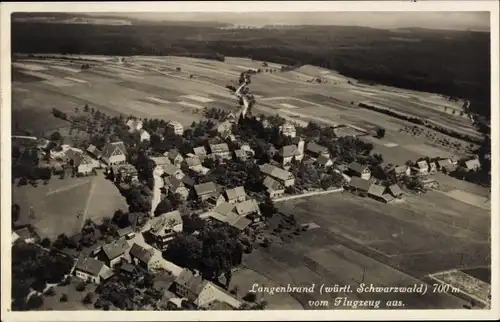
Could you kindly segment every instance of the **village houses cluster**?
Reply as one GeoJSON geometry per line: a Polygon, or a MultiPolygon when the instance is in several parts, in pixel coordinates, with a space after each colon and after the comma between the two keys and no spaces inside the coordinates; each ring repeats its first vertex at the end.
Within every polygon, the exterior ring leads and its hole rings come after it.
{"type": "MultiPolygon", "coordinates": [[[[97,247],[88,254],[81,254],[74,269],[74,275],[84,280],[99,284],[115,274],[114,268],[119,262],[122,273],[128,274],[137,269],[151,271],[162,268],[170,271],[176,276],[173,303],[179,306],[178,299],[188,298],[199,307],[205,308],[217,302],[236,308],[242,303],[214,283],[203,280],[199,274],[179,267],[162,258],[162,253],[176,236],[183,233],[183,220],[179,209],[151,217],[144,232],[149,238],[151,244],[142,241],[130,227],[117,231],[116,241],[97,247]]],[[[223,163],[227,160],[234,159],[245,161],[253,160],[254,152],[247,142],[238,142],[237,149],[231,150],[226,142],[195,147],[192,152],[185,155],[176,150],[166,151],[163,156],[149,157],[155,164],[155,173],[161,173],[164,191],[180,196],[184,201],[194,197],[204,206],[199,216],[203,220],[223,222],[241,232],[262,221],[261,212],[258,201],[248,195],[243,186],[231,188],[221,187],[212,181],[196,184],[192,176],[207,175],[211,170],[203,165],[205,159],[211,158],[223,163]]],[[[293,123],[287,122],[279,128],[282,135],[292,138],[295,143],[281,147],[269,162],[259,166],[264,178],[262,183],[271,199],[284,198],[286,187],[294,187],[296,179],[290,170],[292,163],[300,163],[306,156],[316,167],[331,168],[346,179],[345,189],[358,194],[365,194],[382,202],[391,202],[404,196],[403,189],[396,183],[388,186],[378,183],[372,176],[369,166],[354,162],[347,164],[335,164],[327,148],[313,142],[306,142],[299,136],[293,123]]],[[[139,181],[137,168],[127,162],[127,150],[123,141],[107,142],[101,151],[91,144],[85,151],[63,145],[62,151],[52,152],[52,157],[64,160],[79,175],[88,175],[103,167],[116,184],[139,181]]],[[[435,162],[419,161],[412,165],[395,166],[389,171],[397,177],[412,176],[422,178],[425,186],[431,188],[437,184],[435,180],[427,178],[429,174],[445,169],[452,170],[458,163],[450,159],[443,159],[435,162]]],[[[237,118],[231,113],[226,119],[218,124],[217,131],[222,140],[238,141],[230,131],[237,118]]],[[[141,141],[150,140],[150,135],[143,127],[143,121],[136,119],[130,119],[125,122],[131,133],[139,133],[141,141]]],[[[184,129],[180,122],[170,121],[166,129],[177,135],[183,135],[184,129]]],[[[476,160],[468,160],[464,166],[473,169],[480,167],[476,160]]]]}

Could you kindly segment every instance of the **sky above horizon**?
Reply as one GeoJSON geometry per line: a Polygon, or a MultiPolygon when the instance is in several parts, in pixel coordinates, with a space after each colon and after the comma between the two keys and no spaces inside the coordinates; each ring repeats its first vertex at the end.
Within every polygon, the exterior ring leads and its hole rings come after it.
{"type": "Polygon", "coordinates": [[[386,29],[413,27],[436,29],[476,30],[489,31],[490,25],[489,12],[354,12],[349,12],[172,12],[166,13],[155,12],[150,13],[146,12],[96,13],[90,13],[94,16],[107,16],[126,17],[144,20],[159,21],[163,20],[176,21],[196,21],[230,23],[254,26],[259,26],[275,24],[302,25],[332,25],[359,26],[386,29]]]}

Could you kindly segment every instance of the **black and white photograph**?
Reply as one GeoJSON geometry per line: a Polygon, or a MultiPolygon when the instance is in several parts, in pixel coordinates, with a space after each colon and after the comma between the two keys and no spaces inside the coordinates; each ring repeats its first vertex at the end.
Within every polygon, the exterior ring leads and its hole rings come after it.
{"type": "Polygon", "coordinates": [[[440,310],[458,318],[498,315],[498,248],[498,227],[498,117],[498,4],[486,1],[461,8],[458,0],[445,11],[436,5],[403,2],[409,10],[394,11],[389,4],[346,9],[333,2],[320,11],[314,3],[300,2],[301,11],[287,11],[286,3],[253,3],[253,11],[235,1],[211,6],[210,2],[163,4],[117,3],[69,6],[55,3],[46,7],[11,3],[2,25],[8,38],[2,49],[2,320],[47,319],[105,319],[107,315],[133,320],[149,315],[169,320],[196,313],[196,319],[236,320],[284,318],[333,319],[362,310],[400,312],[399,319],[409,318],[407,309],[422,313],[440,310]]]}

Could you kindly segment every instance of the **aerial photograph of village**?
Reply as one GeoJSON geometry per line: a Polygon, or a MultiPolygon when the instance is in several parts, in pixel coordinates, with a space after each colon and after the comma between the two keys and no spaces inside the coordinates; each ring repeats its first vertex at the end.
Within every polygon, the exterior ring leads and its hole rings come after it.
{"type": "Polygon", "coordinates": [[[491,306],[491,246],[490,29],[488,12],[434,12],[206,13],[83,13],[18,12],[11,15],[11,164],[12,178],[11,311],[107,311],[436,309],[489,310],[491,306]]]}

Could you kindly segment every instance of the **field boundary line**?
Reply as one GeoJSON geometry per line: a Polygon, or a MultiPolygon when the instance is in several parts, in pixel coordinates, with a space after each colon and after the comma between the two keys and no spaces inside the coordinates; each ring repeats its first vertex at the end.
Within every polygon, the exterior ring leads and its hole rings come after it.
{"type": "Polygon", "coordinates": [[[95,181],[93,180],[91,180],[91,186],[89,190],[88,195],[85,206],[78,229],[80,231],[85,223],[86,218],[88,213],[88,209],[90,204],[90,202],[93,196],[93,193],[95,185],[95,181]]]}
{"type": "Polygon", "coordinates": [[[344,189],[342,188],[339,188],[331,190],[317,192],[313,192],[297,195],[290,196],[278,198],[273,200],[275,202],[279,202],[296,199],[300,198],[313,197],[311,196],[322,195],[331,193],[335,193],[344,191],[344,189]]]}
{"type": "Polygon", "coordinates": [[[49,191],[46,195],[47,196],[57,193],[69,190],[75,188],[79,186],[90,182],[90,180],[86,180],[86,181],[81,182],[67,186],[63,187],[53,190],[49,191]]]}

